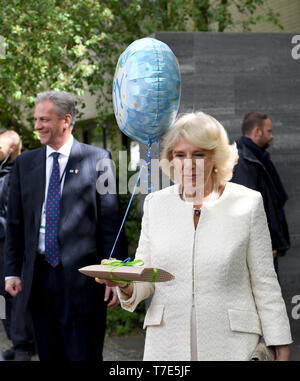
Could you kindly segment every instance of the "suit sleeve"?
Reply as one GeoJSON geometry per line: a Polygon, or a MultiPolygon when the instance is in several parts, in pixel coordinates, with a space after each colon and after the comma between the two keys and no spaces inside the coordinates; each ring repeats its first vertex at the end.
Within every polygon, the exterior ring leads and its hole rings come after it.
{"type": "Polygon", "coordinates": [[[263,334],[265,341],[268,346],[273,345],[284,345],[292,343],[290,327],[289,321],[284,301],[282,297],[281,291],[275,271],[273,263],[272,246],[261,194],[258,191],[255,196],[251,219],[250,235],[247,253],[247,261],[250,274],[252,289],[258,313],[261,321],[263,334]]]}
{"type": "Polygon", "coordinates": [[[7,225],[4,256],[4,262],[5,276],[21,276],[24,251],[24,229],[23,214],[20,184],[20,179],[19,158],[16,159],[10,179],[10,186],[8,202],[7,219],[7,225]]]}
{"type": "MultiPolygon", "coordinates": [[[[148,214],[149,203],[148,196],[147,196],[144,203],[144,212],[142,220],[142,225],[140,237],[138,247],[136,252],[135,259],[140,259],[144,261],[144,267],[152,267],[151,262],[151,249],[149,235],[149,212],[148,214]]],[[[143,300],[147,298],[154,293],[155,287],[154,283],[146,282],[139,282],[133,284],[133,293],[130,299],[125,299],[123,294],[117,289],[118,294],[122,308],[131,312],[133,312],[139,303],[143,300]]]]}
{"type": "MultiPolygon", "coordinates": [[[[100,170],[99,173],[99,177],[97,183],[97,189],[98,215],[100,231],[100,249],[102,258],[108,258],[114,245],[116,239],[122,222],[122,214],[119,197],[117,193],[116,183],[112,159],[110,153],[104,150],[104,154],[101,159],[106,167],[106,171],[100,170]],[[101,192],[101,185],[98,186],[102,180],[100,179],[103,174],[108,184],[112,188],[108,188],[108,192],[101,192]]],[[[127,241],[125,231],[125,227],[123,226],[111,257],[123,260],[127,258],[128,254],[127,245],[127,241]]]]}

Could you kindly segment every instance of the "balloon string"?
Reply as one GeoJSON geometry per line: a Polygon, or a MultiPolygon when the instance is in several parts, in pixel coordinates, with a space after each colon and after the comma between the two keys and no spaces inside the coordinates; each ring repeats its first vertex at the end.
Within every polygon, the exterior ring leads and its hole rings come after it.
{"type": "Polygon", "coordinates": [[[148,145],[147,152],[145,157],[144,162],[140,169],[137,180],[136,182],[126,211],[118,233],[116,238],[112,249],[110,254],[109,259],[110,259],[113,253],[117,242],[124,224],[128,213],[134,196],[136,191],[137,186],[141,176],[141,174],[143,170],[147,165],[148,167],[148,174],[150,170],[149,163],[151,163],[151,156],[150,152],[153,141],[150,141],[148,145]],[[150,156],[150,160],[149,162],[149,158],[150,156]]]}
{"type": "MultiPolygon", "coordinates": [[[[147,167],[148,171],[147,170],[147,174],[142,177],[142,182],[147,183],[148,183],[147,191],[149,192],[150,191],[153,189],[153,185],[151,181],[151,164],[152,158],[151,151],[149,151],[146,155],[144,161],[144,167],[147,167]]],[[[159,143],[158,139],[154,141],[157,143],[157,148],[155,153],[153,154],[156,155],[157,155],[159,150],[159,143]]]]}

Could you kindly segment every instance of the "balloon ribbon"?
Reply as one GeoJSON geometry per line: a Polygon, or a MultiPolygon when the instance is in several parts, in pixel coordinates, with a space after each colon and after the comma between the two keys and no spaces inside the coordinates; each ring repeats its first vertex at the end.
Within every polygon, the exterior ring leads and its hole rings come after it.
{"type": "MultiPolygon", "coordinates": [[[[124,224],[131,205],[134,196],[141,176],[143,169],[147,167],[148,169],[148,177],[150,180],[150,174],[151,154],[150,152],[152,144],[155,141],[150,141],[147,148],[147,152],[145,157],[144,162],[140,169],[137,180],[134,187],[132,194],[125,213],[118,233],[114,243],[113,247],[109,256],[109,260],[111,258],[113,253],[120,234],[124,224]]],[[[148,190],[151,190],[152,186],[148,186],[148,190]]],[[[151,181],[149,180],[148,179],[149,185],[151,185],[151,181]]],[[[158,141],[156,140],[156,141],[158,145],[158,141]]],[[[158,149],[157,147],[157,151],[158,153],[158,149]]]]}

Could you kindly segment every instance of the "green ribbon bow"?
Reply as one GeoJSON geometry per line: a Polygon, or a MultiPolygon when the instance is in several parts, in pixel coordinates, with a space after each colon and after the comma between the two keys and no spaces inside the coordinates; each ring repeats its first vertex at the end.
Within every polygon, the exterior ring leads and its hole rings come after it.
{"type": "MultiPolygon", "coordinates": [[[[120,267],[125,266],[134,266],[139,265],[137,266],[142,266],[144,265],[144,261],[138,259],[133,261],[131,261],[129,257],[127,259],[123,261],[119,260],[115,260],[108,262],[102,263],[102,265],[109,265],[113,267],[108,271],[112,276],[112,280],[119,283],[132,283],[132,281],[128,280],[124,280],[119,278],[113,274],[113,271],[120,267]]],[[[155,267],[153,270],[153,274],[151,282],[155,282],[157,274],[157,270],[155,267]]]]}

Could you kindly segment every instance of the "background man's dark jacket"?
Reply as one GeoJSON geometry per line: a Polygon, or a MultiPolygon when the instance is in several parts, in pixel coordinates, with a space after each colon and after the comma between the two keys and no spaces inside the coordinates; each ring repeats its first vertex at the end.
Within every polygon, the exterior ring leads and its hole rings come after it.
{"type": "Polygon", "coordinates": [[[0,171],[0,240],[5,240],[6,228],[6,227],[7,205],[8,204],[9,184],[9,182],[10,174],[12,170],[13,164],[6,164],[0,171]]]}
{"type": "Polygon", "coordinates": [[[250,139],[242,136],[237,142],[239,157],[238,163],[235,167],[231,181],[240,184],[258,191],[262,194],[265,210],[267,217],[272,243],[273,250],[276,249],[279,255],[284,255],[290,247],[290,241],[287,222],[286,221],[283,208],[287,199],[287,195],[279,178],[279,176],[269,157],[267,151],[261,149],[250,139]]]}
{"type": "Polygon", "coordinates": [[[2,320],[4,325],[8,339],[12,341],[15,350],[20,351],[33,351],[34,347],[33,334],[31,321],[27,309],[24,308],[24,302],[22,293],[15,298],[12,298],[9,294],[5,293],[4,268],[4,244],[6,235],[7,213],[7,209],[10,186],[10,179],[13,163],[7,163],[0,171],[0,295],[5,295],[6,303],[6,319],[2,320]]]}
{"type": "Polygon", "coordinates": [[[5,284],[4,283],[4,244],[6,232],[7,205],[8,203],[9,188],[10,174],[12,170],[13,164],[6,164],[0,171],[0,295],[4,295],[5,284]]]}
{"type": "MultiPolygon", "coordinates": [[[[117,194],[108,194],[100,195],[95,188],[100,172],[96,170],[99,160],[111,158],[109,152],[103,149],[80,143],[75,138],[66,168],[64,185],[61,200],[61,205],[59,235],[60,248],[65,279],[65,291],[67,295],[66,299],[69,304],[65,308],[68,313],[89,313],[99,309],[99,305],[103,303],[104,287],[96,283],[94,279],[79,273],[78,269],[84,266],[95,264],[100,264],[102,258],[108,258],[121,223],[121,215],[119,199],[117,194]]],[[[24,152],[16,160],[11,177],[11,189],[8,207],[7,232],[5,259],[5,276],[11,275],[22,276],[24,298],[27,304],[29,300],[34,276],[35,261],[37,255],[42,206],[44,200],[45,190],[46,146],[30,151],[24,152]]],[[[115,250],[114,257],[124,259],[128,253],[123,233],[115,250]]]]}

